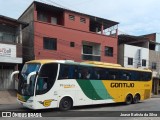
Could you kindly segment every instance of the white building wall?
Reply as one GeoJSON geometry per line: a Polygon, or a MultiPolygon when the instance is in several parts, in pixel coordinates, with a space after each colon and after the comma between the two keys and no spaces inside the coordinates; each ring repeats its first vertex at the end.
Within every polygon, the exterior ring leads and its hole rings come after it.
{"type": "MultiPolygon", "coordinates": [[[[156,33],[156,42],[159,43],[160,43],[160,34],[158,33],[156,33]]],[[[155,51],[156,51],[160,52],[160,44],[156,44],[156,48],[155,51]]]]}
{"type": "Polygon", "coordinates": [[[132,67],[137,68],[138,65],[137,65],[139,61],[139,57],[138,59],[139,56],[138,53],[140,49],[141,51],[140,57],[141,67],[139,68],[149,68],[149,49],[135,46],[131,45],[128,45],[124,44],[124,67],[132,67]],[[133,65],[128,65],[128,58],[133,58],[133,65]],[[145,59],[146,61],[146,66],[144,67],[142,65],[142,59],[145,59]]]}
{"type": "Polygon", "coordinates": [[[160,33],[156,33],[156,42],[160,43],[160,33]]]}

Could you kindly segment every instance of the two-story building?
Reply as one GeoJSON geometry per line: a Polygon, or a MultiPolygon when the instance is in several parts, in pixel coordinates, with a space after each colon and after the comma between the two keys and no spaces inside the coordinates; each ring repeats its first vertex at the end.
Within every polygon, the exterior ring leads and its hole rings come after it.
{"type": "Polygon", "coordinates": [[[153,72],[153,82],[152,87],[153,85],[153,93],[157,94],[160,93],[160,64],[159,66],[160,60],[160,35],[156,33],[152,33],[154,34],[149,34],[140,36],[126,35],[119,35],[118,40],[119,47],[118,48],[118,63],[122,65],[123,66],[127,67],[142,68],[148,68],[152,70],[153,72]]]}
{"type": "Polygon", "coordinates": [[[24,62],[29,60],[36,59],[66,59],[78,61],[88,60],[108,62],[113,63],[117,63],[117,44],[118,38],[117,34],[118,28],[118,22],[116,22],[102,18],[81,13],[62,8],[34,1],[18,19],[29,24],[30,25],[23,30],[23,54],[24,62]]]}
{"type": "Polygon", "coordinates": [[[4,16],[0,15],[0,90],[13,89],[15,88],[15,81],[12,81],[10,78],[10,76],[13,71],[18,69],[18,65],[21,64],[22,64],[22,30],[27,24],[23,22],[21,22],[17,20],[4,16]]]}

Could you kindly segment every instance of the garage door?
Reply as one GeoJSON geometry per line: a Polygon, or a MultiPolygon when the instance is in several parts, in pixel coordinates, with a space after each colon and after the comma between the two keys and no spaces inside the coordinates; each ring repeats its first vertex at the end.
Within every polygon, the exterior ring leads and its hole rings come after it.
{"type": "Polygon", "coordinates": [[[11,73],[15,70],[13,69],[6,69],[0,68],[0,90],[14,89],[15,85],[13,84],[15,84],[13,80],[10,79],[10,77],[11,73]]]}

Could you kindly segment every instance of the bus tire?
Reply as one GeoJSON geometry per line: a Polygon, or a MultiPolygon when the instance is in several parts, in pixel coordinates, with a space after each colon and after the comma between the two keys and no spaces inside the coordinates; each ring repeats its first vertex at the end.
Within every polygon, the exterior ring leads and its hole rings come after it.
{"type": "Polygon", "coordinates": [[[128,105],[132,103],[133,99],[132,95],[130,94],[129,93],[126,97],[125,102],[126,105],[128,105]]]}
{"type": "Polygon", "coordinates": [[[59,105],[59,109],[62,111],[66,111],[72,108],[73,104],[73,100],[69,97],[66,97],[62,98],[59,105]]]}
{"type": "Polygon", "coordinates": [[[133,99],[133,104],[135,104],[139,102],[140,100],[140,95],[138,94],[136,94],[133,99]]]}

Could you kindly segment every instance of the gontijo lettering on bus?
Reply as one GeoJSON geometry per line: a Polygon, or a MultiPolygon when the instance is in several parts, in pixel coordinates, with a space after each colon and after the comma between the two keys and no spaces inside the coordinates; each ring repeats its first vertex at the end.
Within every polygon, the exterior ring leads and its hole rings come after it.
{"type": "Polygon", "coordinates": [[[134,83],[112,83],[111,82],[110,87],[115,88],[120,88],[124,87],[129,88],[133,88],[134,87],[134,83]]]}

